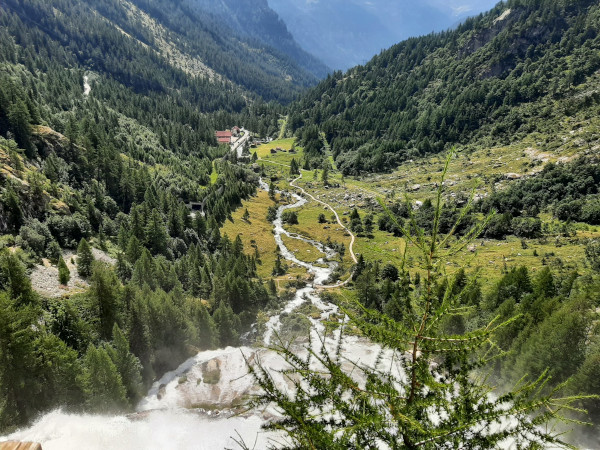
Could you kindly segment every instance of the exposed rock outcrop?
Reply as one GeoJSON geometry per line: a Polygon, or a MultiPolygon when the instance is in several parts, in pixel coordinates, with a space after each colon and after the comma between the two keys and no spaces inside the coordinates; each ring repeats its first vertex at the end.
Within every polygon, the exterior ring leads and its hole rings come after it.
{"type": "Polygon", "coordinates": [[[62,157],[65,149],[68,145],[68,139],[63,135],[48,127],[42,126],[38,126],[33,129],[32,140],[38,151],[43,157],[47,157],[52,152],[62,157]]]}

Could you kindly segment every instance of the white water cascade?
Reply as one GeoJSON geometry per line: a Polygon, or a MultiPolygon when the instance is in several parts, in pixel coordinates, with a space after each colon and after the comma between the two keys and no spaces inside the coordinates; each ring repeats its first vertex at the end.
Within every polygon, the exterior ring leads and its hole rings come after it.
{"type": "MultiPolygon", "coordinates": [[[[145,398],[138,404],[136,415],[106,416],[70,414],[57,410],[40,417],[30,428],[20,430],[6,437],[0,437],[0,441],[7,439],[40,442],[45,450],[151,449],[204,450],[239,448],[236,440],[242,439],[250,448],[263,449],[272,441],[282,442],[283,436],[261,431],[261,425],[279,415],[274,408],[237,415],[246,399],[259,390],[248,373],[246,360],[251,364],[259,360],[263,366],[271,370],[280,386],[290,386],[289,381],[277,375],[277,370],[285,368],[286,364],[278,354],[268,349],[246,347],[230,348],[201,352],[155,382],[145,398]]],[[[322,285],[330,276],[337,263],[321,260],[315,265],[298,260],[283,243],[282,235],[308,242],[331,259],[336,253],[320,244],[286,231],[280,217],[286,209],[297,208],[305,204],[306,200],[298,195],[291,194],[296,203],[280,207],[274,225],[274,234],[283,258],[307,269],[314,277],[313,285],[297,290],[295,297],[284,307],[284,312],[290,313],[308,300],[322,312],[321,320],[338,311],[335,305],[325,303],[320,299],[315,286],[322,285]]],[[[379,347],[361,338],[349,337],[345,341],[345,353],[351,354],[351,361],[373,365],[380,351],[379,347]]],[[[281,327],[280,314],[269,319],[263,340],[266,346],[272,342],[274,333],[281,327]]],[[[325,329],[320,320],[311,319],[313,339],[317,342],[325,329]]],[[[268,187],[261,179],[261,187],[268,191],[268,187]]],[[[298,347],[299,355],[307,350],[298,347]]],[[[332,348],[336,342],[335,338],[330,340],[332,348]]],[[[348,361],[348,370],[352,370],[352,364],[348,361]]],[[[390,364],[393,359],[390,353],[388,360],[390,364]]]]}
{"type": "MultiPolygon", "coordinates": [[[[280,416],[274,407],[244,413],[242,407],[247,399],[258,391],[253,378],[248,374],[247,365],[259,362],[270,371],[271,375],[280,388],[293,388],[293,384],[278,372],[288,367],[280,355],[266,348],[251,347],[227,348],[202,352],[186,361],[175,370],[167,373],[154,383],[147,395],[137,406],[135,414],[112,416],[70,414],[58,409],[41,417],[30,427],[0,438],[0,442],[7,440],[40,442],[45,450],[113,450],[199,450],[238,449],[241,440],[250,448],[263,449],[272,444],[285,443],[285,436],[278,433],[266,433],[260,426],[280,416]]],[[[336,263],[328,261],[335,253],[318,243],[288,232],[283,227],[281,216],[286,209],[297,208],[305,204],[306,200],[298,195],[291,194],[296,203],[280,207],[274,225],[274,234],[282,255],[288,261],[306,268],[314,277],[312,285],[299,289],[280,315],[273,316],[267,323],[263,341],[267,345],[273,343],[275,333],[281,326],[281,314],[292,312],[308,300],[321,311],[321,320],[311,319],[313,342],[319,343],[324,331],[322,320],[339,311],[336,305],[324,303],[319,297],[316,286],[321,286],[330,276],[336,263]],[[299,260],[284,245],[282,235],[308,242],[327,255],[327,260],[319,260],[316,266],[299,260]]],[[[365,339],[354,336],[345,336],[342,354],[342,363],[347,372],[361,378],[354,363],[373,367],[378,359],[380,370],[401,374],[402,370],[392,352],[387,350],[381,356],[381,348],[365,339]]],[[[340,333],[335,333],[326,342],[327,348],[333,352],[340,333]]],[[[307,349],[299,344],[295,350],[299,356],[306,355],[307,349]]],[[[514,448],[510,440],[501,444],[499,448],[514,448]]],[[[500,427],[514,427],[514,421],[509,420],[500,427]]],[[[261,187],[268,191],[268,187],[261,179],[261,187]]]]}
{"type": "Polygon", "coordinates": [[[88,75],[85,75],[83,79],[84,83],[84,95],[85,97],[89,97],[89,95],[91,92],[91,87],[89,77],[88,75]]]}

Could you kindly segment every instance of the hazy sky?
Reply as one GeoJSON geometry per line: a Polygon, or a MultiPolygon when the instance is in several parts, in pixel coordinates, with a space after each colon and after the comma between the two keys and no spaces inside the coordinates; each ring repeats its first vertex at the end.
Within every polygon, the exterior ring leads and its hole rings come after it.
{"type": "Polygon", "coordinates": [[[497,4],[498,0],[268,0],[269,4],[282,18],[297,41],[308,51],[312,53],[334,69],[345,69],[364,62],[382,50],[410,37],[427,34],[433,31],[442,31],[456,25],[467,17],[489,10],[497,4]]]}

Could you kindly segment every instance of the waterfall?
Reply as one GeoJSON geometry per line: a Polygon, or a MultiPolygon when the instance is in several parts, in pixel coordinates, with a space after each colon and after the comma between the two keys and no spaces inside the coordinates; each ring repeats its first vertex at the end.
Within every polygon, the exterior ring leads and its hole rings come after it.
{"type": "MultiPolygon", "coordinates": [[[[0,439],[26,440],[40,442],[45,450],[114,449],[172,449],[185,450],[237,448],[236,440],[242,439],[249,447],[264,448],[274,439],[279,443],[285,438],[281,434],[267,433],[261,430],[261,425],[279,415],[274,408],[244,413],[242,406],[249,396],[258,392],[258,388],[247,371],[247,362],[254,363],[258,360],[275,374],[286,367],[285,361],[276,353],[265,348],[228,348],[201,352],[155,382],[146,396],[137,406],[135,414],[111,416],[72,414],[59,410],[43,415],[32,426],[0,439]]],[[[308,300],[322,312],[321,320],[338,311],[335,305],[323,303],[315,287],[325,282],[336,266],[335,262],[320,260],[317,266],[300,260],[284,245],[282,236],[304,241],[327,255],[328,260],[334,257],[335,252],[316,242],[285,230],[281,218],[284,210],[302,207],[308,201],[297,194],[291,193],[295,203],[279,207],[274,226],[274,235],[283,258],[306,269],[314,277],[311,285],[297,291],[293,299],[284,306],[283,312],[290,313],[308,300]]],[[[367,364],[373,363],[379,352],[379,347],[361,338],[349,337],[344,346],[351,350],[352,360],[367,364]]],[[[266,346],[273,340],[273,335],[281,326],[280,315],[275,315],[268,322],[263,340],[266,346]]],[[[325,329],[320,320],[311,319],[313,340],[318,341],[325,329]]],[[[287,379],[273,375],[281,386],[289,386],[287,379]]],[[[268,185],[261,180],[261,188],[268,190],[268,185]]],[[[298,347],[299,355],[307,350],[298,347]]],[[[336,339],[331,339],[331,347],[335,345],[336,339]]]]}

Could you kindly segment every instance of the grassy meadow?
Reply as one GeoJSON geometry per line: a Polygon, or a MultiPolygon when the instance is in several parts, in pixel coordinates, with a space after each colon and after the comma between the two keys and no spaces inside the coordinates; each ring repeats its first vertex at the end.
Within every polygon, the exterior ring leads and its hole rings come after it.
{"type": "MultiPolygon", "coordinates": [[[[313,171],[302,171],[304,177],[296,183],[319,199],[331,205],[347,224],[349,212],[356,206],[362,218],[374,212],[375,224],[382,211],[377,204],[376,198],[390,200],[407,196],[413,201],[433,198],[446,159],[441,155],[403,164],[394,173],[373,175],[366,177],[344,177],[334,169],[330,170],[329,186],[325,187],[320,179],[320,171],[316,180],[313,171]]],[[[547,265],[560,274],[575,271],[583,274],[589,270],[585,257],[585,243],[587,239],[600,237],[598,228],[575,225],[573,237],[549,236],[542,239],[524,240],[514,237],[503,240],[478,239],[471,250],[465,250],[459,264],[451,262],[446,268],[449,274],[463,267],[468,271],[482,270],[486,274],[482,284],[485,290],[501,277],[503,272],[511,267],[526,266],[534,273],[547,265]]],[[[540,170],[547,161],[564,161],[573,157],[574,147],[568,145],[550,152],[542,152],[528,146],[531,142],[495,149],[461,150],[451,161],[444,195],[450,196],[475,192],[484,194],[493,188],[501,188],[506,181],[506,174],[530,175],[540,170]]],[[[257,243],[263,264],[259,269],[260,276],[269,277],[276,257],[272,226],[265,218],[268,206],[274,204],[265,192],[260,192],[258,196],[246,203],[234,216],[234,223],[227,223],[223,229],[232,237],[240,233],[249,252],[254,250],[249,244],[252,239],[257,243]],[[246,206],[251,214],[250,224],[243,222],[241,218],[246,206]]],[[[285,225],[289,231],[322,242],[329,240],[346,244],[345,268],[352,265],[348,250],[351,237],[332,219],[332,213],[316,202],[310,201],[298,210],[299,225],[285,225]],[[318,216],[323,213],[330,223],[319,224],[318,216]]],[[[276,177],[275,185],[281,190],[293,190],[288,167],[292,158],[302,162],[302,148],[297,146],[294,154],[288,152],[294,146],[294,138],[273,141],[254,149],[268,176],[276,177]],[[274,154],[271,149],[282,149],[274,154]]],[[[403,258],[405,241],[386,232],[379,231],[376,225],[371,237],[358,236],[354,248],[356,255],[362,254],[366,260],[401,266],[403,258]]],[[[286,238],[285,243],[301,260],[312,263],[321,257],[310,245],[286,238]]],[[[410,245],[407,251],[407,262],[414,272],[418,271],[418,256],[410,245]]],[[[561,223],[546,215],[541,215],[542,220],[557,227],[561,223]]],[[[302,271],[292,267],[288,275],[294,277],[302,271]]]]}

